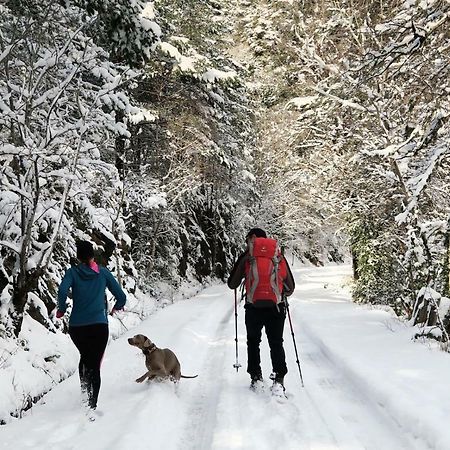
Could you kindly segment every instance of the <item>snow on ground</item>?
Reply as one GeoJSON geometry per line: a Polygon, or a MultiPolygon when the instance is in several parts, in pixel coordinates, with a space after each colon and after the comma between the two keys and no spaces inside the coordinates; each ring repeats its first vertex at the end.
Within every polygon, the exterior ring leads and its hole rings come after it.
{"type": "Polygon", "coordinates": [[[305,385],[302,389],[288,322],[284,332],[289,372],[285,380],[289,399],[281,401],[271,397],[269,387],[270,362],[266,339],[262,344],[263,371],[267,381],[265,392],[255,393],[248,390],[249,380],[246,371],[244,309],[239,307],[239,360],[243,366],[238,373],[232,368],[235,359],[233,294],[223,285],[209,287],[191,299],[183,300],[158,311],[143,323],[108,345],[102,368],[102,385],[96,422],[89,422],[80,408],[78,376],[73,376],[57,386],[24,416],[0,428],[0,449],[82,449],[86,450],[193,449],[248,449],[329,450],[340,449],[407,450],[447,449],[450,435],[446,420],[450,411],[450,395],[446,383],[450,376],[449,355],[411,341],[411,330],[385,311],[355,305],[350,302],[348,288],[342,286],[349,280],[350,268],[346,266],[331,266],[323,268],[300,268],[295,271],[298,286],[291,300],[291,313],[305,385]],[[200,375],[195,379],[182,379],[177,387],[170,383],[134,383],[135,379],[145,372],[143,355],[125,339],[138,333],[145,334],[160,347],[169,347],[178,355],[184,375],[200,375]]]}

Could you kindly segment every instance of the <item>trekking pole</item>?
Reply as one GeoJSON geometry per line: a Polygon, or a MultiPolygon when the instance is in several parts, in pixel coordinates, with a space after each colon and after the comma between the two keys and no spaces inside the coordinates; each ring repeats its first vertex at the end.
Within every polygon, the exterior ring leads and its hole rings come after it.
{"type": "Polygon", "coordinates": [[[287,312],[292,336],[296,358],[296,362],[298,366],[302,387],[304,387],[304,385],[301,368],[295,339],[292,322],[289,307],[289,305],[286,298],[285,300],[286,310],[287,312]]]}
{"type": "Polygon", "coordinates": [[[235,347],[236,361],[234,365],[233,363],[233,367],[236,368],[237,373],[238,371],[238,370],[241,366],[238,361],[238,344],[237,325],[237,316],[238,318],[237,309],[237,289],[234,289],[235,310],[235,347]]]}

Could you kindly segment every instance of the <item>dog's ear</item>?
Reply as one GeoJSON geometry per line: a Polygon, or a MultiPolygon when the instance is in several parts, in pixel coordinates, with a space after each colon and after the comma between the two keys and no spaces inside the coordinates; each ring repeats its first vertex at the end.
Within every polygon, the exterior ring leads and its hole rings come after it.
{"type": "Polygon", "coordinates": [[[152,342],[147,338],[146,338],[143,344],[144,349],[145,348],[148,348],[152,346],[152,342]]]}

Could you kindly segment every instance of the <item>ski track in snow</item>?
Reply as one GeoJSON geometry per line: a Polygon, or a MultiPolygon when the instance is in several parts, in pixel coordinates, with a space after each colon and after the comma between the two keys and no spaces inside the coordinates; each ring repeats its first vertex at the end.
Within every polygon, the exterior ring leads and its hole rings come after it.
{"type": "Polygon", "coordinates": [[[291,301],[291,313],[305,384],[301,386],[288,320],[285,329],[285,345],[289,372],[285,379],[288,399],[276,399],[270,395],[270,361],[267,341],[264,335],[261,347],[263,373],[266,379],[264,392],[253,393],[249,388],[249,377],[245,370],[246,356],[244,310],[241,304],[238,311],[239,362],[243,365],[238,373],[233,367],[235,358],[233,293],[224,286],[211,286],[193,299],[181,301],[159,311],[135,329],[109,345],[102,370],[102,386],[98,403],[102,413],[95,422],[89,422],[79,407],[77,374],[60,384],[23,418],[0,428],[0,448],[20,450],[122,449],[207,450],[249,449],[318,450],[424,450],[428,448],[424,443],[405,432],[381,406],[372,401],[352,376],[336,363],[327,348],[302,319],[302,299],[294,295],[291,301]],[[144,359],[136,349],[128,345],[126,338],[138,333],[146,334],[157,346],[171,348],[177,355],[184,375],[200,375],[194,379],[181,379],[178,385],[167,382],[138,384],[133,381],[145,371],[144,359]]]}
{"type": "Polygon", "coordinates": [[[208,383],[201,381],[191,394],[190,409],[188,413],[188,424],[185,435],[179,448],[198,450],[209,449],[212,441],[216,418],[216,406],[218,402],[223,380],[224,362],[228,348],[226,344],[229,338],[227,329],[233,310],[229,310],[220,321],[216,333],[215,338],[206,355],[205,363],[200,371],[203,379],[207,379],[208,383]]]}
{"type": "MultiPolygon", "coordinates": [[[[302,329],[306,334],[300,344],[304,352],[304,365],[308,375],[307,384],[304,391],[305,406],[309,405],[312,410],[305,415],[313,428],[320,421],[314,419],[314,414],[322,421],[323,427],[327,430],[328,436],[324,436],[326,447],[352,450],[361,449],[373,450],[386,449],[399,449],[409,450],[426,448],[423,443],[417,442],[413,436],[408,436],[380,406],[374,403],[362,392],[355,385],[352,379],[342,372],[328,356],[314,335],[307,331],[307,327],[304,323],[302,329]]],[[[310,435],[311,445],[317,438],[317,434],[310,435]]]]}

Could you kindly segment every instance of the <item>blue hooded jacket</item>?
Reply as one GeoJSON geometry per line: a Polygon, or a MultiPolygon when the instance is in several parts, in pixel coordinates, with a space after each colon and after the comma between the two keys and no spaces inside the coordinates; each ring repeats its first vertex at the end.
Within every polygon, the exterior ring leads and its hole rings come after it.
{"type": "Polygon", "coordinates": [[[103,267],[99,266],[100,271],[98,273],[85,264],[72,267],[67,270],[59,287],[58,294],[58,308],[61,312],[65,312],[67,307],[66,301],[69,289],[72,289],[73,306],[69,322],[69,326],[79,326],[100,323],[108,323],[107,316],[107,307],[105,293],[106,287],[113,294],[116,300],[115,309],[122,309],[126,302],[126,296],[118,283],[109,270],[103,267]]]}

